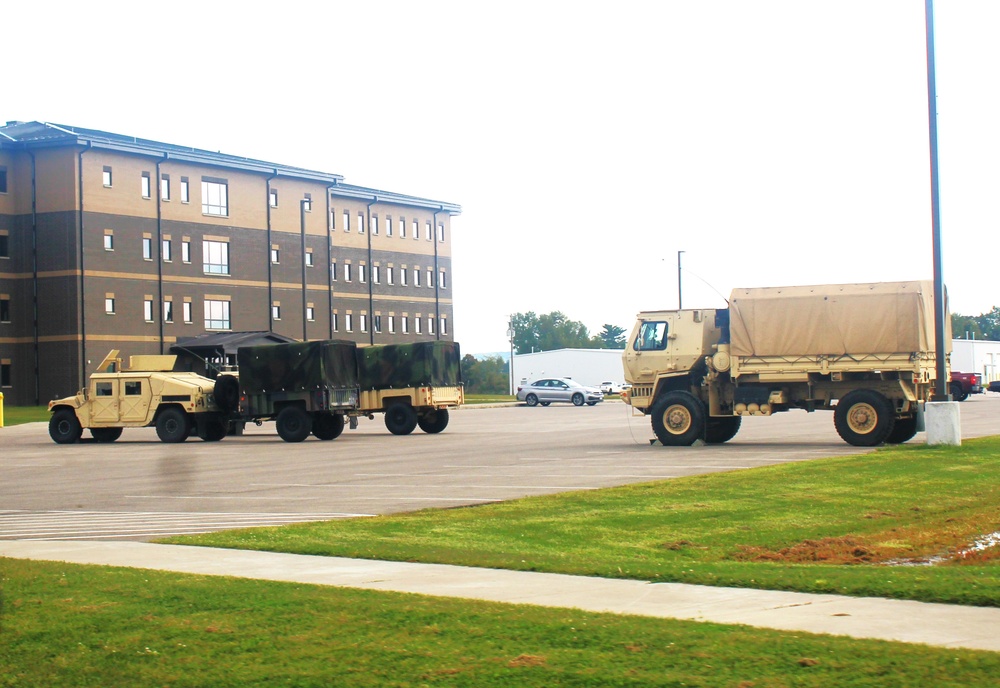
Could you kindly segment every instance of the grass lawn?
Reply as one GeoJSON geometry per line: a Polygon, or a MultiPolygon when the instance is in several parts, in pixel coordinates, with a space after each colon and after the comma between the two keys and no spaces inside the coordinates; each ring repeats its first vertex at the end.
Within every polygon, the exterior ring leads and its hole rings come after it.
{"type": "Polygon", "coordinates": [[[47,406],[34,406],[28,407],[10,406],[4,405],[4,426],[10,426],[32,422],[48,422],[50,416],[47,406]]]}
{"type": "Polygon", "coordinates": [[[1000,546],[970,551],[977,539],[1000,530],[1000,436],[967,441],[960,447],[898,446],[863,455],[802,462],[600,490],[573,492],[473,507],[172,538],[163,542],[324,555],[439,563],[704,584],[872,596],[1000,607],[1000,546]]]}
{"type": "Polygon", "coordinates": [[[603,686],[804,687],[995,686],[1000,672],[1000,654],[762,630],[741,627],[445,599],[389,593],[118,568],[0,559],[0,687],[210,687],[215,688],[352,686],[603,686]]]}

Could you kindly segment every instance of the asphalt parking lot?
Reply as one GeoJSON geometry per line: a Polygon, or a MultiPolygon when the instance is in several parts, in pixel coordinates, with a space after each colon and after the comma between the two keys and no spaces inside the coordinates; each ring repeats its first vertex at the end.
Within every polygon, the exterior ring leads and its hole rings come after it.
{"type": "MultiPolygon", "coordinates": [[[[830,412],[792,412],[769,418],[747,418],[738,436],[728,444],[685,448],[651,446],[648,419],[630,416],[628,407],[614,400],[595,406],[464,408],[452,413],[450,426],[440,435],[393,436],[386,431],[380,416],[328,443],[311,438],[297,445],[280,441],[271,422],[215,444],[193,439],[174,445],[159,443],[153,429],[128,430],[113,444],[54,445],[43,423],[0,428],[0,539],[151,539],[162,535],[247,526],[392,513],[428,508],[468,506],[540,494],[588,489],[860,452],[837,437],[830,412]]],[[[985,394],[961,403],[963,438],[1000,433],[1000,395],[985,394]]],[[[924,442],[922,432],[912,442],[924,442]]]]}

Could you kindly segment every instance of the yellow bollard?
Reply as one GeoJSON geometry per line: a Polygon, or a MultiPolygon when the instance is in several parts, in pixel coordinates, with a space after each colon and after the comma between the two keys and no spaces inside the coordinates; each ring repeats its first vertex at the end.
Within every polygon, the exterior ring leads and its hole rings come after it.
{"type": "Polygon", "coordinates": [[[4,427],[4,396],[2,392],[0,392],[0,428],[4,427]]]}

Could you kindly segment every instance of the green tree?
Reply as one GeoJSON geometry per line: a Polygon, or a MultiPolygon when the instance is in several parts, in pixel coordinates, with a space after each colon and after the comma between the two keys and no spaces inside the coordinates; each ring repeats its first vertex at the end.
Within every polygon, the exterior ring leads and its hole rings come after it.
{"type": "Polygon", "coordinates": [[[971,316],[954,313],[951,314],[952,333],[955,338],[970,338],[1000,341],[1000,307],[995,306],[988,312],[975,316],[971,316]]]}
{"type": "Polygon", "coordinates": [[[626,333],[624,328],[609,324],[605,324],[602,331],[596,335],[605,348],[614,349],[624,349],[626,341],[626,333]]]}
{"type": "Polygon", "coordinates": [[[563,312],[555,311],[539,316],[533,312],[513,314],[511,322],[514,330],[514,347],[517,353],[529,353],[533,351],[547,351],[565,348],[602,348],[603,342],[598,338],[592,338],[583,323],[571,320],[563,312]]]}
{"type": "Polygon", "coordinates": [[[466,354],[461,360],[464,386],[466,393],[473,394],[509,394],[508,364],[501,356],[493,356],[482,359],[478,359],[470,354],[466,354]]]}

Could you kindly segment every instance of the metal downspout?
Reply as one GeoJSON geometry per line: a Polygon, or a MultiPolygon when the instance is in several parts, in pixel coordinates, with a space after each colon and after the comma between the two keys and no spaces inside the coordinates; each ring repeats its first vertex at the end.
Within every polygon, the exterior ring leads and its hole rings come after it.
{"type": "Polygon", "coordinates": [[[443,211],[443,206],[439,206],[439,210],[435,211],[433,217],[432,236],[432,240],[434,248],[434,270],[433,274],[435,287],[435,323],[436,341],[441,339],[440,295],[440,278],[437,227],[437,215],[443,211]]]}
{"type": "Polygon", "coordinates": [[[32,295],[33,317],[33,346],[34,368],[33,372],[35,389],[34,396],[34,405],[40,405],[40,375],[39,324],[38,283],[37,234],[37,192],[36,159],[34,153],[29,149],[28,153],[31,159],[31,240],[32,262],[32,295]]]}
{"type": "Polygon", "coordinates": [[[84,248],[84,188],[83,155],[92,148],[92,143],[88,141],[85,148],[78,153],[78,170],[79,176],[78,180],[79,206],[78,216],[79,232],[78,246],[80,275],[79,283],[80,291],[80,302],[81,364],[79,368],[80,375],[78,389],[86,386],[87,351],[86,338],[86,316],[84,248]]]}
{"type": "Polygon", "coordinates": [[[268,315],[268,331],[273,333],[273,313],[272,308],[273,302],[272,269],[271,255],[272,239],[272,217],[270,199],[270,182],[279,176],[276,168],[271,176],[266,179],[265,201],[266,211],[266,247],[264,252],[267,268],[267,279],[268,281],[266,311],[268,315]]]}
{"type": "Polygon", "coordinates": [[[302,314],[303,341],[308,341],[307,322],[307,301],[308,295],[306,265],[306,229],[305,208],[308,201],[304,198],[300,200],[300,225],[301,239],[300,254],[301,268],[302,290],[302,314]]]}
{"type": "Polygon", "coordinates": [[[327,239],[326,281],[328,286],[328,303],[327,316],[329,332],[328,339],[333,339],[334,334],[333,325],[333,300],[332,261],[332,229],[330,220],[331,218],[331,192],[334,186],[331,186],[326,188],[326,222],[328,226],[326,231],[327,239]]]}
{"type": "Polygon", "coordinates": [[[376,194],[370,203],[367,204],[367,263],[368,273],[367,277],[369,306],[369,326],[370,344],[374,344],[375,322],[375,318],[373,302],[373,270],[371,209],[374,204],[378,203],[378,197],[376,194]]]}
{"type": "Polygon", "coordinates": [[[158,299],[159,317],[157,317],[159,337],[159,354],[164,354],[164,319],[163,268],[163,243],[162,220],[162,184],[160,164],[168,159],[169,153],[163,153],[163,159],[156,162],[156,176],[157,186],[152,192],[156,194],[157,246],[157,250],[155,254],[158,258],[157,263],[158,299]]]}

